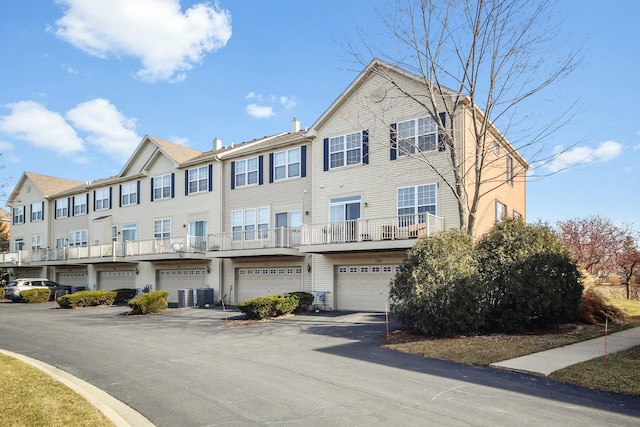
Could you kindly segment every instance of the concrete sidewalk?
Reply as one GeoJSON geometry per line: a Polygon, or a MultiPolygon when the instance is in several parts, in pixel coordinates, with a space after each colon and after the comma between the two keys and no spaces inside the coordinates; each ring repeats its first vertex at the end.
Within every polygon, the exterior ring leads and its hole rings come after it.
{"type": "MultiPolygon", "coordinates": [[[[598,338],[569,345],[491,364],[492,367],[542,376],[547,376],[553,372],[575,364],[603,356],[605,352],[605,337],[598,338]]],[[[640,345],[640,326],[611,334],[606,339],[606,345],[607,355],[640,345]]]]}

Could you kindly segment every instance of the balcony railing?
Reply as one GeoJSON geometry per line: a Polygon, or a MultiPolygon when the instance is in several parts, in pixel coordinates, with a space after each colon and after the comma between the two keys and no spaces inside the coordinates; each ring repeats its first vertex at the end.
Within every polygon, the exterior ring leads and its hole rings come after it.
{"type": "Polygon", "coordinates": [[[164,254],[205,253],[207,249],[206,237],[188,236],[160,239],[139,240],[123,242],[115,242],[50,249],[45,248],[28,251],[1,254],[0,262],[7,264],[19,265],[35,263],[102,258],[121,258],[133,256],[160,255],[164,254]]]}
{"type": "Polygon", "coordinates": [[[216,251],[250,250],[257,249],[282,248],[297,248],[300,244],[300,240],[301,232],[300,228],[293,228],[279,227],[281,228],[236,231],[214,234],[210,235],[208,240],[209,244],[209,250],[216,251]]]}
{"type": "Polygon", "coordinates": [[[302,225],[302,245],[336,244],[343,243],[379,241],[406,239],[415,239],[419,237],[427,236],[444,230],[444,218],[427,213],[404,215],[386,218],[360,219],[309,225],[302,225]]]}

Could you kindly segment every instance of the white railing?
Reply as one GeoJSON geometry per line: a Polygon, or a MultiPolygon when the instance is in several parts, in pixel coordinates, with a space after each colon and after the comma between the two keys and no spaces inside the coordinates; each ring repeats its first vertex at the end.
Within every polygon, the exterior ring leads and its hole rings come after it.
{"type": "Polygon", "coordinates": [[[281,227],[273,229],[263,229],[247,231],[238,231],[221,233],[209,235],[208,241],[210,250],[215,251],[244,250],[253,249],[276,248],[297,248],[300,244],[301,229],[297,228],[291,228],[281,227]]]}
{"type": "Polygon", "coordinates": [[[307,225],[302,225],[302,245],[310,245],[340,243],[377,241],[405,239],[415,239],[419,237],[427,236],[444,230],[444,222],[443,218],[427,213],[404,215],[394,217],[351,220],[307,225]]]}

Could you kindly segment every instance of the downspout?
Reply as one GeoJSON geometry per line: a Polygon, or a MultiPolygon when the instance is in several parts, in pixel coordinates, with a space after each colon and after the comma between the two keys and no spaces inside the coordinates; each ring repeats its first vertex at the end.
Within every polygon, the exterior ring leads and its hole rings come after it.
{"type": "MultiPolygon", "coordinates": [[[[215,154],[214,159],[220,167],[218,191],[219,210],[218,215],[218,220],[219,228],[223,223],[223,208],[224,210],[223,201],[223,196],[224,176],[223,163],[219,156],[215,154]]],[[[218,274],[218,291],[219,301],[222,301],[224,297],[223,292],[224,287],[223,284],[223,280],[224,274],[223,270],[224,262],[219,258],[215,258],[218,264],[217,268],[218,274]]],[[[221,229],[220,232],[224,232],[221,229]]],[[[216,302],[214,300],[214,305],[216,302]]]]}

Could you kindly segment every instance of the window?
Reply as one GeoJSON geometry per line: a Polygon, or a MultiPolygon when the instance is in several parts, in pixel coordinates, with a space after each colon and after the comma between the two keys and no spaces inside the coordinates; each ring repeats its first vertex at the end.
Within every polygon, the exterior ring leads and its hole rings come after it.
{"type": "Polygon", "coordinates": [[[275,214],[276,242],[277,246],[283,247],[298,246],[300,245],[300,237],[302,217],[301,211],[292,211],[290,212],[281,212],[275,214]]]}
{"type": "Polygon", "coordinates": [[[403,156],[418,152],[433,151],[437,150],[438,138],[438,128],[436,120],[430,116],[397,123],[398,150],[398,155],[403,156]]]}
{"type": "Polygon", "coordinates": [[[56,212],[55,217],[58,218],[64,218],[69,216],[69,199],[67,198],[63,198],[65,199],[60,199],[55,201],[56,212]]]}
{"type": "Polygon", "coordinates": [[[301,175],[301,150],[300,147],[274,153],[273,158],[273,172],[275,180],[280,180],[288,178],[297,177],[301,175]]]}
{"type": "Polygon", "coordinates": [[[38,203],[32,203],[31,206],[31,222],[40,221],[44,220],[43,204],[45,203],[41,202],[36,202],[38,203]]]}
{"type": "Polygon", "coordinates": [[[492,148],[493,153],[497,156],[500,154],[500,147],[498,143],[496,142],[494,142],[492,148]]]}
{"type": "Polygon", "coordinates": [[[506,182],[512,186],[514,185],[514,174],[513,159],[511,156],[507,156],[506,159],[506,182]]]}
{"type": "Polygon", "coordinates": [[[138,182],[131,182],[133,183],[128,183],[120,185],[120,193],[121,197],[120,202],[121,206],[125,206],[137,204],[139,199],[138,194],[138,182]]]}
{"type": "Polygon", "coordinates": [[[103,210],[111,208],[110,203],[111,188],[106,188],[104,189],[95,190],[94,195],[94,204],[95,202],[94,209],[97,210],[103,210]]]}
{"type": "Polygon", "coordinates": [[[23,224],[25,221],[25,217],[24,212],[25,208],[24,206],[20,206],[18,207],[14,207],[13,210],[13,224],[23,224]]]}
{"type": "Polygon", "coordinates": [[[66,238],[62,237],[58,237],[57,236],[55,245],[56,249],[63,248],[65,247],[67,242],[66,238]]]}
{"type": "Polygon", "coordinates": [[[418,224],[427,222],[425,213],[436,215],[436,184],[426,184],[415,186],[398,188],[397,193],[397,201],[399,221],[399,227],[406,227],[413,224],[418,224]]]}
{"type": "Polygon", "coordinates": [[[167,218],[168,219],[163,219],[155,220],[154,225],[154,238],[158,239],[169,238],[171,237],[171,220],[167,218]]]}
{"type": "Polygon", "coordinates": [[[153,178],[153,200],[158,200],[162,199],[171,198],[172,196],[171,174],[164,175],[153,178]]]}
{"type": "Polygon", "coordinates": [[[87,203],[88,195],[83,195],[81,196],[77,196],[73,198],[74,210],[73,212],[75,216],[76,215],[87,214],[87,203]]]}
{"type": "Polygon", "coordinates": [[[16,238],[14,241],[14,251],[19,251],[23,250],[24,244],[24,242],[22,238],[16,238]]]}
{"type": "Polygon", "coordinates": [[[111,232],[111,238],[112,242],[114,242],[118,241],[118,234],[119,234],[117,225],[112,225],[111,232]]]}
{"type": "Polygon", "coordinates": [[[360,132],[353,133],[329,138],[329,154],[330,168],[334,168],[357,164],[361,163],[362,155],[362,133],[360,132]]]}
{"type": "Polygon", "coordinates": [[[197,252],[204,252],[206,248],[206,239],[208,227],[208,221],[204,220],[194,221],[189,223],[189,247],[197,252]]]}
{"type": "Polygon", "coordinates": [[[233,240],[255,240],[268,238],[269,218],[269,208],[266,207],[241,210],[232,211],[232,222],[233,240]]]}
{"type": "Polygon", "coordinates": [[[522,219],[522,215],[518,212],[514,210],[513,213],[513,218],[517,220],[518,220],[522,219]]]}
{"type": "Polygon", "coordinates": [[[506,205],[496,200],[496,207],[495,205],[496,211],[496,221],[502,221],[505,217],[507,213],[507,210],[506,205]]]}
{"type": "Polygon", "coordinates": [[[88,234],[87,230],[80,230],[74,231],[69,232],[68,246],[72,247],[75,246],[87,246],[88,242],[88,234]]]}
{"type": "Polygon", "coordinates": [[[136,224],[125,224],[123,225],[122,226],[122,241],[124,242],[131,241],[135,241],[137,238],[137,228],[136,224]]]}
{"type": "Polygon", "coordinates": [[[32,243],[31,250],[37,250],[42,248],[42,235],[32,235],[32,243]]]}
{"type": "Polygon", "coordinates": [[[190,194],[207,191],[209,190],[209,166],[204,166],[196,168],[187,170],[187,176],[188,194],[190,194]]]}
{"type": "Polygon", "coordinates": [[[258,184],[258,157],[248,159],[235,162],[235,173],[234,180],[236,187],[258,184]]]}

